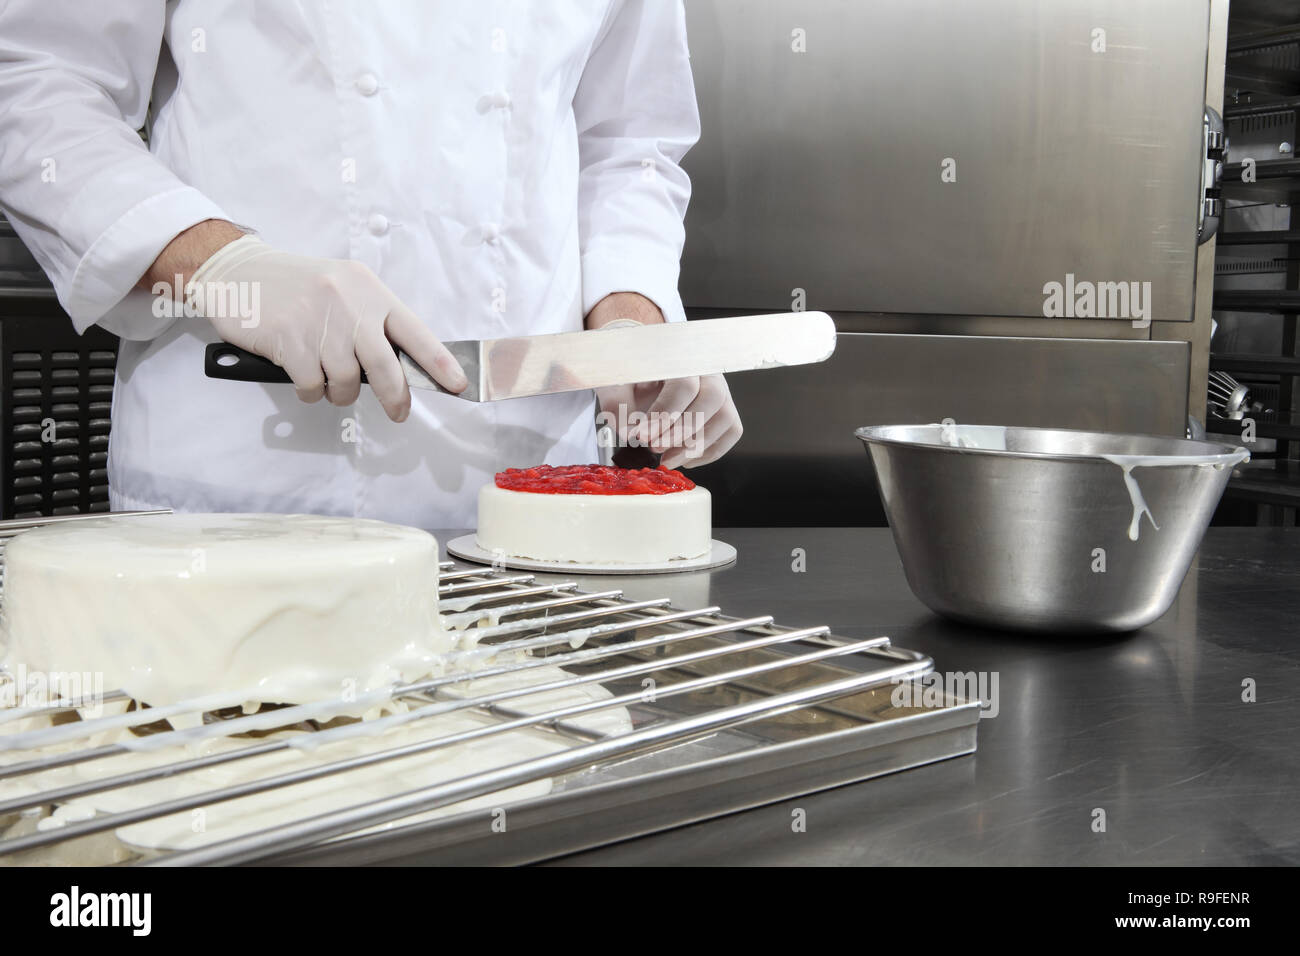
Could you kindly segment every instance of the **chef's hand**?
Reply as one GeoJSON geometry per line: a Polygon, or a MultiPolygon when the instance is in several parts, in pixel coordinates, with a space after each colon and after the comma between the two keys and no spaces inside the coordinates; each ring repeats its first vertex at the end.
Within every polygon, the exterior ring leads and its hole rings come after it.
{"type": "Polygon", "coordinates": [[[186,295],[198,312],[210,321],[223,340],[269,359],[286,370],[304,402],[316,402],[324,395],[334,405],[347,406],[358,400],[362,370],[389,418],[401,422],[408,416],[411,402],[409,389],[393,346],[397,345],[444,387],[458,393],[468,382],[458,362],[436,337],[366,265],[353,261],[308,257],[281,252],[250,236],[242,236],[221,246],[196,268],[185,283],[186,295]]]}
{"type": "MultiPolygon", "coordinates": [[[[666,468],[694,467],[715,461],[732,448],[741,437],[742,425],[724,377],[716,374],[705,376],[609,387],[596,390],[601,412],[618,425],[620,443],[648,445],[651,450],[663,455],[661,463],[666,468]]],[[[599,301],[587,317],[587,328],[592,329],[664,322],[662,312],[648,299],[635,293],[614,293],[599,301]]]]}

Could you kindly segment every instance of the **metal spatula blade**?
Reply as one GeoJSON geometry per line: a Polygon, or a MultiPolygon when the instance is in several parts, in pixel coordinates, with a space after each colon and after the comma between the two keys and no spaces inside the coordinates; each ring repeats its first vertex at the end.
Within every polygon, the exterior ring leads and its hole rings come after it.
{"type": "MultiPolygon", "coordinates": [[[[712,319],[678,323],[483,340],[464,340],[445,343],[464,369],[470,385],[458,397],[475,403],[624,384],[815,363],[826,360],[835,350],[836,332],[830,316],[822,312],[796,312],[712,319]]],[[[214,343],[206,348],[205,372],[209,377],[235,381],[274,383],[291,381],[283,369],[268,360],[226,343],[214,343]]],[[[410,387],[445,391],[407,355],[398,353],[410,387]]]]}

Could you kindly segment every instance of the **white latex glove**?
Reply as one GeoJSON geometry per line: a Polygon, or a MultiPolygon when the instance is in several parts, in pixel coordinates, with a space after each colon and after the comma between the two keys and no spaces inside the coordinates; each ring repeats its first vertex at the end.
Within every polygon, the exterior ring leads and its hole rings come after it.
{"type": "Polygon", "coordinates": [[[281,252],[249,235],[224,245],[196,270],[186,287],[186,298],[195,310],[209,320],[223,340],[275,362],[289,374],[301,400],[314,403],[324,396],[334,405],[348,406],[358,399],[362,369],[377,399],[393,421],[404,421],[412,404],[409,389],[393,346],[398,346],[445,388],[457,393],[468,385],[462,368],[441,342],[366,265],[353,261],[307,257],[281,252]]]}
{"type": "MultiPolygon", "coordinates": [[[[600,408],[607,421],[617,424],[618,438],[623,444],[648,445],[652,451],[662,454],[661,465],[667,468],[694,467],[718,460],[737,443],[742,434],[741,421],[723,374],[608,387],[596,390],[600,408]]],[[[619,319],[601,327],[608,328],[637,324],[634,320],[619,319]]]]}

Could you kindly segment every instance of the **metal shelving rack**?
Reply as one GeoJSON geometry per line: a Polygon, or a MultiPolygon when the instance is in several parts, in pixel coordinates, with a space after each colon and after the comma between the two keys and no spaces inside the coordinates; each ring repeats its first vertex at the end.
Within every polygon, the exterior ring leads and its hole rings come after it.
{"type": "MultiPolygon", "coordinates": [[[[1297,380],[1300,376],[1300,355],[1297,351],[1297,316],[1300,312],[1300,224],[1292,212],[1289,228],[1248,231],[1219,231],[1218,246],[1235,254],[1219,257],[1215,275],[1284,274],[1285,289],[1265,290],[1216,288],[1214,310],[1276,315],[1281,325],[1281,346],[1277,354],[1211,352],[1210,371],[1224,373],[1269,392],[1274,381],[1277,395],[1268,395],[1275,414],[1255,416],[1255,437],[1276,440],[1276,455],[1254,454],[1254,461],[1234,476],[1226,495],[1267,507],[1256,519],[1285,523],[1288,512],[1293,523],[1300,503],[1300,423],[1294,413],[1297,380]],[[1257,256],[1236,247],[1273,247],[1257,256]]],[[[1224,118],[1229,147],[1222,177],[1223,199],[1293,206],[1300,198],[1300,159],[1296,159],[1296,145],[1300,138],[1300,23],[1286,23],[1259,30],[1259,20],[1275,20],[1281,10],[1266,1],[1234,5],[1227,47],[1224,118]],[[1240,140],[1263,125],[1281,129],[1276,158],[1262,157],[1247,166],[1245,150],[1232,150],[1234,136],[1240,140]]],[[[1211,418],[1206,428],[1224,434],[1241,435],[1241,421],[1211,418]]]]}

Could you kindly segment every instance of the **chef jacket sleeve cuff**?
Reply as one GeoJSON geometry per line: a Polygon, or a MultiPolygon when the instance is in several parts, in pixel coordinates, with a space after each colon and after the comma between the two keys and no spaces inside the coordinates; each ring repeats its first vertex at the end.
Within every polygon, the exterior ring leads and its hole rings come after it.
{"type": "Polygon", "coordinates": [[[630,292],[640,294],[651,300],[659,308],[667,322],[685,322],[686,318],[681,298],[678,292],[679,263],[644,249],[629,250],[612,247],[589,248],[581,259],[582,277],[583,315],[588,315],[596,304],[607,295],[617,292],[630,292]]]}
{"type": "Polygon", "coordinates": [[[136,284],[173,237],[207,219],[229,219],[222,209],[198,190],[187,186],[150,195],[129,209],[98,235],[78,264],[67,289],[60,299],[79,334],[95,323],[126,339],[145,340],[156,337],[175,320],[171,310],[154,308],[156,298],[151,292],[135,288],[136,284]]]}

